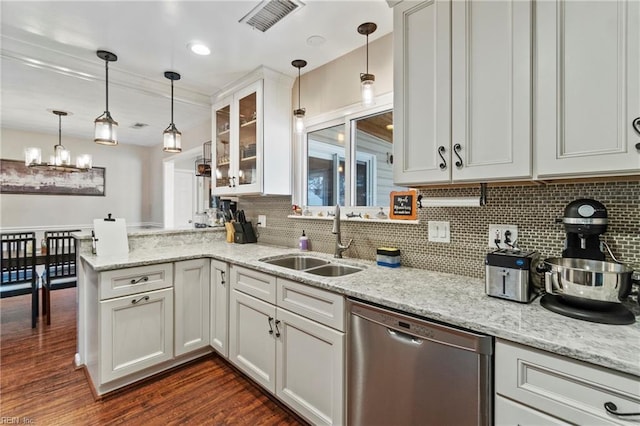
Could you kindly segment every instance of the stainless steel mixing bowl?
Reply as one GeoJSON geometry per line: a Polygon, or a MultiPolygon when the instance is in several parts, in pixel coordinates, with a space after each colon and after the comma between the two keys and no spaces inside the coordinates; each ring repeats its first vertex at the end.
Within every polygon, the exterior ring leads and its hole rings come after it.
{"type": "Polygon", "coordinates": [[[545,278],[545,288],[547,293],[574,298],[580,298],[600,302],[613,302],[618,303],[627,297],[631,289],[631,279],[634,270],[623,264],[586,259],[572,258],[549,258],[544,261],[546,267],[545,278]]]}

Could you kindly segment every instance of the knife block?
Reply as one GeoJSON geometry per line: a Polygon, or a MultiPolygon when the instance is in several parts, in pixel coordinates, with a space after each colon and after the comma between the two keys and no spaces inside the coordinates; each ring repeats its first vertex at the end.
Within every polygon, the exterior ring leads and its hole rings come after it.
{"type": "Polygon", "coordinates": [[[233,224],[235,232],[234,235],[234,242],[239,244],[252,243],[257,243],[257,238],[253,229],[251,222],[242,223],[236,222],[233,224]]]}

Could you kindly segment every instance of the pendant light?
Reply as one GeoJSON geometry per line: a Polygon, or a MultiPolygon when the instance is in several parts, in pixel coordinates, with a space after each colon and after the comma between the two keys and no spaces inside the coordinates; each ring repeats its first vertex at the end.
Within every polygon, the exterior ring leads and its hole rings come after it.
{"type": "Polygon", "coordinates": [[[174,101],[174,86],[173,82],[181,78],[180,74],[170,71],[165,71],[164,76],[171,81],[171,124],[163,131],[163,151],[174,153],[178,153],[182,151],[181,146],[181,132],[179,132],[174,123],[173,103],[174,101]]]}
{"type": "Polygon", "coordinates": [[[25,165],[29,167],[45,168],[54,170],[72,172],[89,170],[92,166],[92,155],[84,154],[77,157],[75,166],[71,165],[71,153],[61,144],[61,117],[69,115],[65,111],[53,110],[52,113],[58,116],[59,125],[58,142],[54,147],[54,151],[48,163],[41,162],[41,149],[36,147],[30,147],[25,149],[25,165]]]}
{"type": "Polygon", "coordinates": [[[117,61],[117,56],[110,52],[102,50],[98,50],[97,55],[99,58],[105,61],[105,76],[106,98],[106,105],[104,113],[102,115],[95,119],[95,125],[94,142],[99,144],[113,146],[118,144],[117,137],[117,128],[118,124],[111,116],[108,106],[108,63],[117,61]]]}
{"type": "Polygon", "coordinates": [[[366,44],[366,72],[360,74],[361,87],[362,105],[365,106],[370,106],[374,104],[374,95],[375,97],[374,88],[375,77],[373,74],[369,74],[368,65],[369,54],[368,45],[368,38],[377,28],[377,24],[369,22],[360,25],[357,30],[359,34],[366,35],[367,39],[366,44]]]}
{"type": "Polygon", "coordinates": [[[292,61],[292,65],[298,69],[298,108],[293,111],[294,119],[295,132],[298,134],[302,134],[304,131],[304,119],[306,110],[300,107],[301,80],[300,75],[301,69],[307,65],[307,61],[299,59],[292,61]]]}

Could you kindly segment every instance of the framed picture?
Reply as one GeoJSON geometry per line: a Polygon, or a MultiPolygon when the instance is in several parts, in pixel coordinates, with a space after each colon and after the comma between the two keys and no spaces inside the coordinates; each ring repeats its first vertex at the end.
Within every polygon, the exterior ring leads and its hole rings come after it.
{"type": "Polygon", "coordinates": [[[412,190],[410,191],[392,191],[390,194],[390,213],[389,215],[390,219],[394,219],[415,220],[417,217],[417,192],[412,190]]]}
{"type": "Polygon", "coordinates": [[[94,167],[86,171],[69,172],[33,167],[27,167],[23,161],[16,160],[0,159],[0,192],[10,194],[68,195],[91,196],[105,196],[105,167],[94,167]]]}

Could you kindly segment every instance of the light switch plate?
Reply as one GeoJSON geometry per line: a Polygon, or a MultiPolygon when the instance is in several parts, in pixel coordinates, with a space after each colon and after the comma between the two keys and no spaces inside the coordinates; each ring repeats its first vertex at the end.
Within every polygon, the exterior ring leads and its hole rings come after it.
{"type": "Polygon", "coordinates": [[[258,215],[258,224],[257,226],[262,228],[266,228],[266,215],[258,215]]]}
{"type": "Polygon", "coordinates": [[[432,242],[450,243],[450,223],[447,221],[428,221],[428,240],[432,242]]]}

